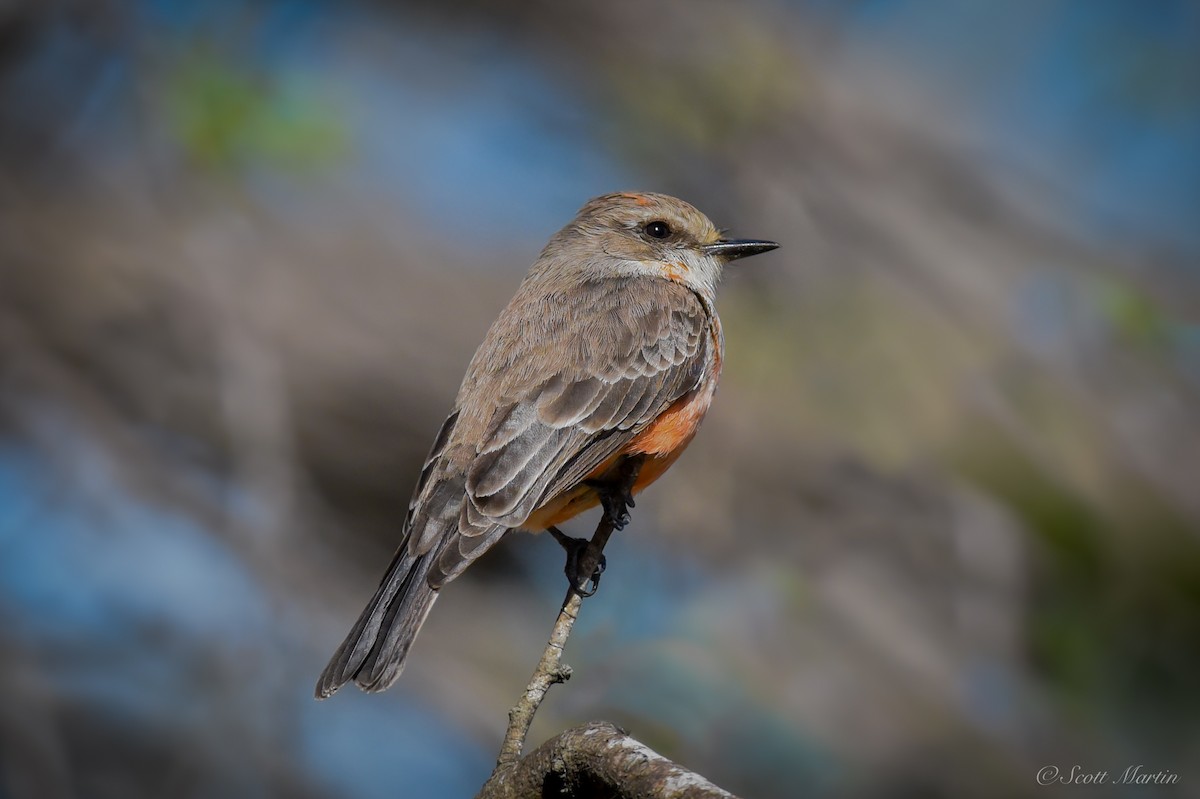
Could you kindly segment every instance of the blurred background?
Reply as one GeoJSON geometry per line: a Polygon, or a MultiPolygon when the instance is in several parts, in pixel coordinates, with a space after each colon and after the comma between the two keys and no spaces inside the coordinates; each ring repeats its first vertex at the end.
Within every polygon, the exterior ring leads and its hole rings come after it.
{"type": "Polygon", "coordinates": [[[586,606],[566,653],[576,678],[551,693],[530,736],[535,745],[576,722],[608,718],[666,755],[745,797],[1023,797],[1066,793],[1035,783],[1039,767],[1175,772],[1177,785],[1110,788],[1111,796],[1200,796],[1200,5],[1186,0],[631,2],[334,2],[330,0],[5,0],[0,3],[0,797],[471,797],[490,771],[510,707],[536,662],[563,594],[562,554],[550,539],[515,535],[445,591],[398,686],[384,695],[311,699],[316,676],[369,596],[396,544],[411,486],[474,348],[546,240],[592,195],[631,188],[683,196],[735,235],[778,239],[781,250],[729,269],[719,302],[728,342],[724,383],[700,437],[610,546],[603,588],[586,606]]]}

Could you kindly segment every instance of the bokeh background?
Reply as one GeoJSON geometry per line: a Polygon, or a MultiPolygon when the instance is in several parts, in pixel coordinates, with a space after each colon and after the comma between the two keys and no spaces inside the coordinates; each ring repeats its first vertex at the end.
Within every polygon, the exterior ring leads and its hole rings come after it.
{"type": "Polygon", "coordinates": [[[549,539],[515,535],[444,593],[401,682],[385,695],[311,700],[314,679],[374,587],[395,545],[412,483],[474,347],[545,241],[592,195],[631,188],[684,196],[736,235],[776,239],[783,248],[730,269],[719,301],[728,341],[724,383],[700,437],[612,543],[602,591],[587,603],[566,654],[577,675],[542,707],[531,742],[593,717],[613,720],[665,754],[746,797],[1036,797],[1069,791],[1034,781],[1040,766],[1177,773],[1175,786],[1110,788],[1110,796],[1200,796],[1200,6],[1189,0],[662,2],[223,0],[10,0],[0,3],[0,797],[470,797],[489,773],[507,716],[538,656],[564,590],[561,553],[549,539]]]}

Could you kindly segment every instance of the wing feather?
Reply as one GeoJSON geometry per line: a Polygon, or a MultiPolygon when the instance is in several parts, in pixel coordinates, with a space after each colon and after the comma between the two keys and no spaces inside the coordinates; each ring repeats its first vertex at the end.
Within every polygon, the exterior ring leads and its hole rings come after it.
{"type": "Polygon", "coordinates": [[[580,426],[585,432],[592,434],[610,427],[616,418],[626,398],[635,385],[633,381],[623,380],[610,386],[604,394],[603,398],[588,416],[580,421],[580,426]]]}
{"type": "Polygon", "coordinates": [[[471,496],[479,498],[492,496],[511,482],[526,466],[533,459],[541,454],[547,446],[553,447],[561,437],[561,428],[539,422],[532,426],[524,433],[505,445],[478,456],[467,473],[467,488],[471,496]]]}
{"type": "MultiPolygon", "coordinates": [[[[475,471],[475,466],[468,477],[469,500],[485,515],[499,522],[506,522],[545,470],[546,464],[554,462],[573,437],[573,431],[568,428],[555,428],[543,426],[545,434],[541,439],[531,440],[530,444],[537,447],[530,453],[519,453],[519,457],[514,457],[511,464],[502,464],[488,468],[483,472],[482,479],[472,482],[475,471]]],[[[512,445],[504,454],[517,448],[512,445]]],[[[485,462],[477,459],[476,466],[485,462]]]]}
{"type": "Polygon", "coordinates": [[[542,421],[555,427],[566,427],[576,423],[590,414],[603,399],[608,386],[600,377],[590,376],[577,380],[566,382],[561,392],[556,396],[544,396],[537,399],[538,416],[542,421]]]}
{"type": "Polygon", "coordinates": [[[514,403],[504,407],[499,407],[485,435],[486,445],[479,451],[484,454],[498,450],[512,441],[518,436],[526,432],[537,419],[537,408],[529,403],[514,403]]]}

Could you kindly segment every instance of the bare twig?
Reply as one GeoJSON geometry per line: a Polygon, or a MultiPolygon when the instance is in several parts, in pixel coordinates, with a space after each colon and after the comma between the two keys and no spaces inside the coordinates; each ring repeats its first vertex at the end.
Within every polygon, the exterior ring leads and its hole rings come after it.
{"type": "MultiPolygon", "coordinates": [[[[528,732],[534,717],[549,688],[570,678],[571,668],[561,663],[562,652],[578,614],[583,596],[571,584],[564,599],[547,644],[522,697],[509,712],[509,723],[490,783],[498,773],[513,766],[520,758],[528,732]]],[[[572,582],[580,575],[592,575],[600,564],[606,544],[617,525],[606,508],[591,539],[580,558],[576,574],[568,576],[572,582]]],[[[641,457],[625,459],[616,476],[611,489],[621,497],[628,498],[641,467],[641,457]]]]}
{"type": "MultiPolygon", "coordinates": [[[[530,726],[539,707],[551,686],[565,681],[571,677],[571,668],[561,662],[563,650],[581,606],[583,597],[573,586],[569,586],[547,644],[522,697],[509,712],[509,722],[492,778],[504,770],[513,767],[520,758],[530,726]]],[[[598,563],[604,547],[614,528],[613,522],[605,513],[580,560],[579,574],[591,574],[598,563]]]]}
{"type": "Polygon", "coordinates": [[[520,758],[528,732],[538,708],[552,685],[566,681],[571,675],[570,667],[561,663],[562,652],[578,613],[582,600],[581,594],[569,589],[553,628],[551,635],[528,685],[520,700],[509,712],[509,723],[498,758],[495,774],[514,765],[520,758]]]}

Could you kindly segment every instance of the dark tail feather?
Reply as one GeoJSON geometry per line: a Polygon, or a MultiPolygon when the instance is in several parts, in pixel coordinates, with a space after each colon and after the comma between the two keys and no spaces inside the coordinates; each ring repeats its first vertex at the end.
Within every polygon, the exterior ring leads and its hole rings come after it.
{"type": "Polygon", "coordinates": [[[381,691],[390,686],[401,674],[407,654],[437,595],[436,591],[429,587],[427,578],[436,552],[413,557],[404,546],[397,554],[375,594],[321,675],[316,687],[316,698],[327,698],[352,679],[366,691],[381,691]]]}

